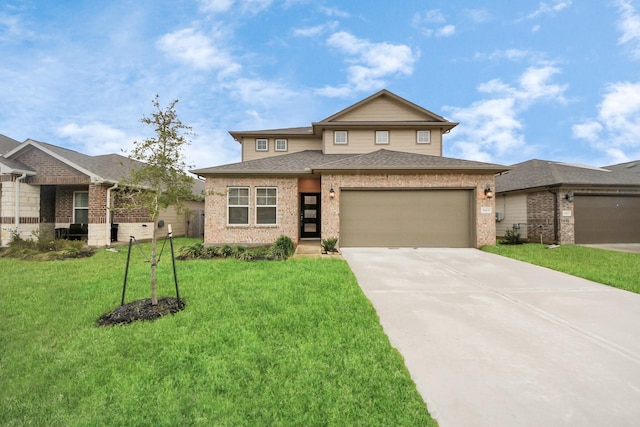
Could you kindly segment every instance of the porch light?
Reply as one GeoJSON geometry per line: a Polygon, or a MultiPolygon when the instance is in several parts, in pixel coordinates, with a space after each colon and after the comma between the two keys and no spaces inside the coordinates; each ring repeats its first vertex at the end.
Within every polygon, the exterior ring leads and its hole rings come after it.
{"type": "Polygon", "coordinates": [[[331,199],[335,198],[335,192],[333,188],[333,186],[330,190],[329,194],[330,198],[333,198],[331,199]]]}
{"type": "Polygon", "coordinates": [[[487,186],[484,190],[484,194],[486,198],[490,199],[493,198],[493,193],[490,187],[491,186],[487,186]]]}
{"type": "Polygon", "coordinates": [[[569,202],[573,202],[574,198],[574,197],[573,193],[568,193],[565,195],[565,199],[569,202]]]}

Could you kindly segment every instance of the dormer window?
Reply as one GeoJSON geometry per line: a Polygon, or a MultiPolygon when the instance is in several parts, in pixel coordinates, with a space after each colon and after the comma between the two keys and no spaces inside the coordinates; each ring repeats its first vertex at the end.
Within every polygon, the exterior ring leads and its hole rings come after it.
{"type": "Polygon", "coordinates": [[[268,139],[256,139],[256,151],[268,151],[268,139]]]}
{"type": "Polygon", "coordinates": [[[348,142],[347,131],[334,131],[334,144],[347,144],[348,142]]]}
{"type": "Polygon", "coordinates": [[[375,134],[376,140],[375,138],[376,144],[389,144],[389,131],[376,131],[375,134]]]}
{"type": "Polygon", "coordinates": [[[428,130],[420,130],[422,131],[417,131],[417,143],[420,144],[430,144],[430,131],[428,130]]]}
{"type": "Polygon", "coordinates": [[[287,150],[287,139],[276,139],[275,142],[275,151],[279,151],[286,152],[287,150]]]}

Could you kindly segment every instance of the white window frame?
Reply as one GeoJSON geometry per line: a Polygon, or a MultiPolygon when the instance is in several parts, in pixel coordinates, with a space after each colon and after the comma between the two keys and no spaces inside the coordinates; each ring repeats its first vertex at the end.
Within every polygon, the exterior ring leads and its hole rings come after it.
{"type": "Polygon", "coordinates": [[[255,187],[255,221],[256,225],[261,226],[269,226],[278,225],[278,187],[268,186],[270,187],[255,187]],[[259,223],[259,217],[258,212],[259,208],[275,208],[275,221],[272,223],[259,223]],[[272,201],[276,202],[274,204],[270,204],[266,203],[262,204],[259,203],[259,198],[262,197],[266,198],[267,200],[271,197],[266,193],[261,196],[261,190],[275,190],[275,196],[270,196],[276,198],[272,201]]]}
{"type": "Polygon", "coordinates": [[[419,144],[430,144],[431,142],[431,131],[429,130],[420,130],[416,132],[416,143],[419,144]],[[421,139],[421,135],[426,135],[426,141],[422,140],[421,139]]]}
{"type": "Polygon", "coordinates": [[[266,138],[257,138],[256,141],[256,151],[269,151],[269,140],[266,138]],[[264,143],[264,148],[262,148],[260,147],[261,143],[264,143]]]}
{"type": "Polygon", "coordinates": [[[89,192],[87,191],[74,191],[73,194],[73,223],[79,223],[76,219],[76,211],[79,210],[86,210],[87,214],[87,222],[85,223],[88,223],[89,211],[89,192]],[[87,196],[87,206],[77,206],[76,203],[76,195],[79,194],[86,194],[87,196]]]}
{"type": "Polygon", "coordinates": [[[276,139],[274,143],[275,151],[285,152],[288,151],[288,140],[286,139],[276,139]],[[283,144],[283,146],[279,147],[279,144],[283,144]]]}
{"type": "Polygon", "coordinates": [[[387,129],[382,131],[375,131],[375,143],[378,144],[388,145],[390,141],[390,133],[387,129]]]}
{"type": "MultiPolygon", "coordinates": [[[[231,186],[227,188],[227,226],[246,226],[250,224],[250,188],[246,186],[231,186]],[[230,216],[229,212],[232,207],[235,208],[246,208],[246,213],[247,219],[246,223],[230,223],[230,216]],[[241,203],[233,204],[231,202],[231,190],[247,190],[246,200],[246,204],[239,204],[241,203]]],[[[244,196],[239,195],[233,197],[239,198],[244,196]]]]}
{"type": "Polygon", "coordinates": [[[339,145],[344,145],[348,144],[348,131],[334,131],[334,144],[339,145]],[[337,137],[340,135],[344,137],[342,138],[337,137]]]}

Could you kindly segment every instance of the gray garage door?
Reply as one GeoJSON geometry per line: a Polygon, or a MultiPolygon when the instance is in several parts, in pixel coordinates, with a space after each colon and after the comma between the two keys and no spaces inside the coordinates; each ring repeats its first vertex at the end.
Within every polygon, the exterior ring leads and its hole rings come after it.
{"type": "Polygon", "coordinates": [[[640,243],[640,197],[628,196],[614,196],[576,195],[574,199],[575,225],[575,240],[576,244],[600,243],[640,243]]]}
{"type": "Polygon", "coordinates": [[[340,199],[340,246],[346,247],[474,247],[474,215],[472,191],[468,190],[341,190],[340,199]]]}

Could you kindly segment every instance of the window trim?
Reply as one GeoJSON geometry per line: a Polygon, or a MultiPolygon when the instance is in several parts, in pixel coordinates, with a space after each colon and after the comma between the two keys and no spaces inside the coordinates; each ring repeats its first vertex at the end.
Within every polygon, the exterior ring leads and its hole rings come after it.
{"type": "Polygon", "coordinates": [[[89,191],[74,191],[73,194],[73,223],[78,223],[76,219],[76,211],[79,210],[86,210],[87,214],[87,222],[88,224],[89,210],[89,191]],[[78,207],[77,205],[76,207],[76,194],[80,194],[83,193],[87,195],[87,205],[86,207],[82,206],[78,207]]]}
{"type": "Polygon", "coordinates": [[[280,139],[275,139],[274,146],[275,151],[284,152],[288,151],[288,140],[283,138],[278,138],[280,139]],[[280,142],[284,142],[284,148],[278,148],[278,143],[280,142]]]}
{"type": "Polygon", "coordinates": [[[269,151],[269,140],[266,138],[256,138],[255,142],[256,144],[256,151],[265,152],[269,151]],[[265,144],[265,148],[263,149],[259,147],[259,143],[262,142],[266,143],[265,144]]]}
{"type": "Polygon", "coordinates": [[[416,133],[416,143],[419,144],[431,144],[431,131],[429,130],[418,130],[416,133]],[[426,133],[427,136],[428,134],[427,141],[421,141],[420,138],[420,134],[422,133],[426,133]]]}
{"type": "Polygon", "coordinates": [[[227,215],[226,225],[234,227],[235,226],[246,226],[250,225],[250,187],[248,186],[227,186],[226,217],[227,215]],[[247,216],[247,223],[230,223],[230,218],[229,211],[231,207],[240,208],[246,208],[247,216]],[[230,204],[230,195],[232,189],[247,189],[247,205],[235,204],[230,204]]]}
{"type": "Polygon", "coordinates": [[[334,145],[347,145],[348,143],[348,131],[344,130],[335,130],[334,133],[334,145]],[[338,134],[344,134],[344,142],[338,142],[338,137],[337,139],[338,134]]]}
{"type": "MultiPolygon", "coordinates": [[[[255,195],[254,197],[255,201],[255,205],[254,209],[255,213],[255,226],[278,226],[278,187],[274,186],[260,186],[255,188],[255,195]],[[258,223],[258,208],[275,208],[275,223],[258,223]],[[268,190],[271,189],[275,190],[275,204],[259,204],[258,199],[260,190],[268,190]]],[[[264,198],[268,198],[268,194],[265,194],[264,198]]]]}
{"type": "Polygon", "coordinates": [[[386,130],[379,130],[375,131],[375,144],[378,145],[388,145],[390,142],[390,131],[386,130]],[[379,135],[386,135],[386,141],[381,142],[379,139],[379,135]]]}

